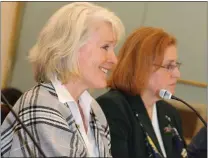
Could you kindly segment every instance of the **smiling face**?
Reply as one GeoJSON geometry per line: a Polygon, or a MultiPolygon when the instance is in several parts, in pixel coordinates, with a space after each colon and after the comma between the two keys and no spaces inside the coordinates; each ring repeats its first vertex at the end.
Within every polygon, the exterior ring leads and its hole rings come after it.
{"type": "Polygon", "coordinates": [[[111,24],[104,22],[100,22],[96,25],[97,27],[92,34],[92,35],[88,41],[84,46],[80,48],[79,53],[79,67],[81,75],[81,79],[84,84],[85,84],[87,88],[102,88],[106,87],[107,83],[107,72],[113,68],[113,67],[117,62],[117,58],[114,52],[114,50],[116,42],[115,35],[113,32],[111,24]]]}
{"type": "Polygon", "coordinates": [[[149,82],[148,85],[148,90],[154,94],[157,94],[158,91],[162,89],[165,89],[169,91],[174,95],[176,83],[179,77],[180,77],[180,73],[177,67],[177,51],[175,46],[173,45],[170,46],[166,48],[168,49],[165,50],[164,59],[162,64],[157,71],[153,72],[150,76],[149,82]]]}

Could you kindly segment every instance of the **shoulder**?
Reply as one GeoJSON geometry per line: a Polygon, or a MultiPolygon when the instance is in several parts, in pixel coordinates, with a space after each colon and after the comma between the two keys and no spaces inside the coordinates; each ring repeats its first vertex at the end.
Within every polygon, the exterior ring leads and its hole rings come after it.
{"type": "Polygon", "coordinates": [[[123,111],[123,108],[127,108],[128,103],[125,97],[125,93],[124,95],[121,91],[115,90],[109,90],[109,91],[102,95],[97,98],[96,99],[96,100],[104,111],[113,110],[117,110],[119,109],[123,111]]]}
{"type": "MultiPolygon", "coordinates": [[[[59,101],[57,97],[53,94],[55,94],[55,91],[49,90],[47,88],[40,85],[36,85],[29,90],[24,93],[16,103],[14,106],[14,111],[19,115],[21,119],[30,118],[32,118],[29,120],[36,119],[36,117],[41,117],[45,119],[43,120],[51,120],[51,118],[61,121],[63,121],[63,117],[66,112],[67,107],[59,101]]],[[[11,117],[12,115],[10,114],[9,116],[11,117]]]]}
{"type": "Polygon", "coordinates": [[[117,137],[123,139],[127,139],[127,133],[131,131],[131,118],[129,114],[130,110],[130,107],[125,95],[125,94],[117,90],[111,90],[98,97],[96,100],[100,106],[104,113],[106,117],[108,124],[109,124],[111,133],[117,137]]]}
{"type": "MultiPolygon", "coordinates": [[[[63,129],[68,130],[68,126],[66,122],[66,118],[70,115],[66,114],[67,112],[67,107],[61,103],[55,95],[55,91],[51,91],[54,89],[48,90],[47,88],[40,85],[36,85],[29,90],[24,93],[16,103],[13,108],[15,113],[19,115],[18,116],[23,123],[27,123],[33,125],[42,124],[46,124],[51,126],[52,127],[58,126],[63,129]]],[[[4,122],[4,129],[16,127],[13,125],[15,125],[16,119],[14,118],[12,113],[10,112],[7,116],[4,122]]]]}
{"type": "Polygon", "coordinates": [[[102,95],[97,98],[96,99],[96,100],[101,107],[105,114],[108,120],[110,118],[124,119],[128,117],[127,114],[127,112],[130,107],[128,102],[125,97],[125,94],[117,90],[111,90],[102,95]]]}
{"type": "Polygon", "coordinates": [[[110,104],[123,104],[127,103],[127,101],[124,94],[121,92],[117,90],[109,90],[109,91],[105,93],[97,98],[96,99],[97,102],[102,106],[108,106],[110,104]]]}
{"type": "Polygon", "coordinates": [[[29,90],[24,93],[18,101],[17,104],[23,108],[30,106],[39,106],[52,107],[52,105],[58,104],[60,103],[56,94],[55,90],[49,84],[41,85],[37,84],[39,85],[37,85],[33,87],[29,90]]]}
{"type": "Polygon", "coordinates": [[[188,150],[191,152],[204,151],[208,152],[207,151],[207,129],[204,125],[204,127],[202,127],[198,133],[194,136],[191,142],[188,146],[188,150]]]}

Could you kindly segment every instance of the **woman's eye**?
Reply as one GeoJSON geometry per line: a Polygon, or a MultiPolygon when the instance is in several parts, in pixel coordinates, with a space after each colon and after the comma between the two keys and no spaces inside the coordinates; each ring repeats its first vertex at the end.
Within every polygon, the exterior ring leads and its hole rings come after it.
{"type": "Polygon", "coordinates": [[[168,70],[172,70],[176,67],[173,65],[168,65],[167,68],[168,70]]]}
{"type": "Polygon", "coordinates": [[[109,47],[107,44],[106,46],[102,47],[103,49],[107,51],[109,47]]]}

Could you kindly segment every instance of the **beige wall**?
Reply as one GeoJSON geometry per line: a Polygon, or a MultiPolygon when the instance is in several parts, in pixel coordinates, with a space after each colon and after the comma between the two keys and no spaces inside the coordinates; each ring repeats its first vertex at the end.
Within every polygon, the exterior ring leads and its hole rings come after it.
{"type": "MultiPolygon", "coordinates": [[[[175,35],[178,40],[178,51],[179,59],[183,64],[181,68],[181,75],[182,79],[196,81],[206,83],[207,81],[207,41],[207,2],[95,2],[114,11],[121,19],[125,25],[127,34],[128,34],[141,25],[161,27],[175,35]]],[[[70,2],[26,2],[18,46],[17,51],[18,54],[15,66],[11,85],[19,88],[23,91],[25,91],[32,87],[35,83],[33,77],[31,66],[26,59],[28,52],[35,42],[41,29],[50,16],[59,8],[70,2]]],[[[207,88],[193,86],[179,83],[176,89],[176,95],[191,103],[199,103],[207,105],[207,88]]],[[[101,90],[97,90],[93,92],[93,96],[96,97],[107,90],[103,89],[101,90]]],[[[117,52],[121,45],[120,44],[116,50],[117,52]]]]}
{"type": "MultiPolygon", "coordinates": [[[[114,11],[122,20],[126,28],[127,35],[140,25],[161,27],[175,35],[178,40],[178,46],[179,58],[183,63],[181,70],[182,79],[188,80],[192,80],[200,82],[207,83],[208,78],[207,75],[207,62],[208,58],[207,53],[207,27],[208,29],[207,20],[207,2],[97,2],[97,3],[114,11]]],[[[19,42],[16,51],[18,53],[14,69],[12,81],[10,85],[25,91],[35,85],[33,77],[31,65],[27,62],[27,56],[28,52],[35,42],[41,29],[50,16],[59,8],[70,2],[25,2],[24,12],[22,22],[22,26],[19,38],[19,42]]],[[[207,94],[208,92],[206,87],[199,87],[178,83],[176,90],[176,95],[191,104],[206,118],[207,100],[207,94]]],[[[1,31],[4,38],[2,52],[4,53],[9,51],[8,46],[9,36],[5,35],[8,31],[10,25],[8,20],[5,26],[1,29],[8,29],[7,32],[1,31]]],[[[97,90],[92,93],[95,98],[106,91],[106,89],[97,90]]],[[[185,105],[179,104],[175,104],[176,107],[180,109],[186,108],[185,105]]],[[[194,134],[198,131],[201,125],[198,119],[196,128],[194,134]]],[[[117,52],[121,45],[120,44],[116,50],[117,52]]],[[[3,59],[4,63],[9,61],[3,59]]],[[[10,19],[7,15],[6,20],[10,19]]]]}

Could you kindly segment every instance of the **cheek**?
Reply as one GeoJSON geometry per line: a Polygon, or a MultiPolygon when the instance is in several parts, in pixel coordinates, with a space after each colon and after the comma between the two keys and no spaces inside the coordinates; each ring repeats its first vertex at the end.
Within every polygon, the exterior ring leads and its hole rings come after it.
{"type": "Polygon", "coordinates": [[[87,58],[83,58],[78,62],[80,62],[79,66],[80,64],[80,71],[83,76],[87,78],[92,77],[94,78],[95,77],[100,73],[100,69],[99,68],[100,64],[99,60],[96,60],[98,59],[94,57],[96,56],[92,56],[87,58]]]}
{"type": "Polygon", "coordinates": [[[99,48],[94,48],[96,49],[92,49],[89,51],[85,52],[81,52],[79,57],[80,71],[84,74],[88,73],[89,74],[93,76],[98,73],[100,72],[99,66],[103,66],[101,65],[105,64],[107,58],[107,54],[104,52],[99,48]]]}
{"type": "Polygon", "coordinates": [[[106,62],[106,55],[102,53],[104,52],[95,52],[97,53],[92,55],[94,56],[89,57],[89,66],[90,64],[92,68],[96,68],[97,66],[97,68],[106,62]]]}
{"type": "Polygon", "coordinates": [[[95,63],[95,60],[93,60],[94,58],[93,54],[89,52],[81,52],[79,58],[79,63],[80,67],[84,69],[88,68],[95,63]]]}
{"type": "Polygon", "coordinates": [[[89,75],[88,77],[89,72],[91,75],[92,71],[92,67],[91,69],[92,65],[91,67],[92,62],[90,62],[90,58],[88,58],[84,55],[82,56],[80,56],[79,61],[79,70],[82,76],[85,78],[87,77],[88,79],[89,75]]]}
{"type": "Polygon", "coordinates": [[[167,76],[159,74],[156,74],[152,75],[152,76],[150,80],[150,85],[153,90],[156,91],[159,89],[164,88],[166,88],[167,82],[167,76]]]}

